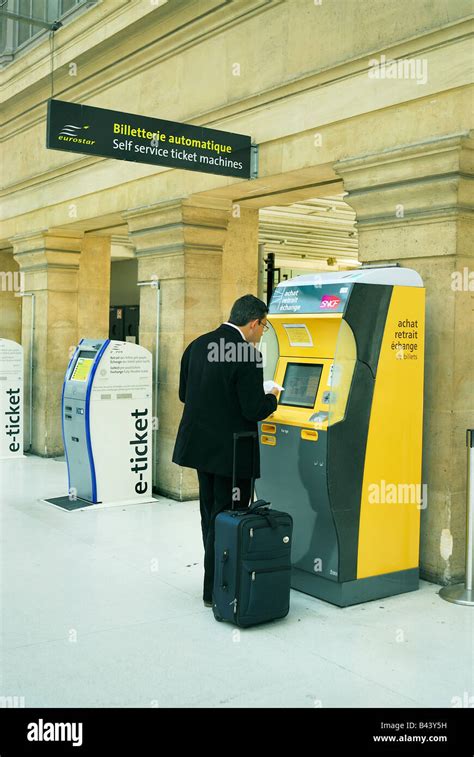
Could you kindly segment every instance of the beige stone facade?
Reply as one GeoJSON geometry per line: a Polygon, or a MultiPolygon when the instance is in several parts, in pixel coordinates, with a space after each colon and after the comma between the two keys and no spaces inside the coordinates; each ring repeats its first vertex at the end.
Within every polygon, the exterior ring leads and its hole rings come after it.
{"type": "MultiPolygon", "coordinates": [[[[161,4],[145,0],[102,0],[55,33],[53,94],[59,99],[247,134],[259,145],[259,179],[248,181],[45,149],[46,104],[51,92],[49,40],[46,36],[16,56],[0,73],[3,89],[2,170],[3,174],[0,270],[24,273],[24,291],[35,296],[34,344],[30,345],[32,297],[18,297],[6,287],[0,293],[0,335],[23,340],[26,357],[33,346],[33,451],[43,456],[61,453],[60,388],[71,349],[82,336],[107,336],[111,250],[116,239],[127,240],[138,260],[138,281],[160,281],[159,421],[156,487],[178,499],[194,497],[197,490],[195,474],[171,464],[171,453],[182,406],[176,396],[180,355],[191,339],[225,319],[233,299],[246,292],[258,293],[259,210],[348,193],[344,199],[356,212],[360,262],[399,262],[421,272],[427,287],[427,341],[423,480],[428,486],[429,505],[422,519],[422,569],[426,577],[442,582],[459,579],[463,572],[465,504],[465,428],[474,426],[473,290],[453,288],[453,273],[473,269],[472,224],[472,3],[468,0],[434,0],[430,3],[384,0],[170,0],[161,4]]],[[[156,288],[140,288],[141,343],[154,351],[156,330],[156,288]]]]}

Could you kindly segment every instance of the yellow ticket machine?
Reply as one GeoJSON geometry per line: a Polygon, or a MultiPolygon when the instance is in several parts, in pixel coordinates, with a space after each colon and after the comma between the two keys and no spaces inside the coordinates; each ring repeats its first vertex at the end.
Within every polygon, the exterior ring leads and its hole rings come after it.
{"type": "Polygon", "coordinates": [[[418,588],[420,510],[427,505],[421,482],[424,341],[424,287],[420,276],[409,268],[373,266],[331,274],[305,275],[278,284],[271,301],[268,319],[271,325],[261,344],[265,363],[265,377],[284,387],[275,413],[260,425],[261,476],[257,486],[257,496],[271,501],[274,508],[289,512],[294,518],[292,587],[342,607],[418,588]]]}

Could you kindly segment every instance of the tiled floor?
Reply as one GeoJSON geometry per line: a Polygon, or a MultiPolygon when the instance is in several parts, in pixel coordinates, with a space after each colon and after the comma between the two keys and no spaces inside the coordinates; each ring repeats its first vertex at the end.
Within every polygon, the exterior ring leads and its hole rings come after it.
{"type": "Polygon", "coordinates": [[[0,463],[1,511],[2,671],[0,697],[22,697],[26,707],[241,707],[452,707],[456,696],[465,701],[474,696],[474,610],[442,601],[438,596],[439,587],[422,581],[420,591],[343,609],[293,591],[290,615],[283,621],[245,630],[214,621],[212,611],[202,605],[202,551],[198,503],[180,503],[160,497],[153,505],[115,507],[92,511],[66,512],[40,502],[43,497],[63,495],[67,481],[65,462],[29,457],[20,461],[0,463]]]}

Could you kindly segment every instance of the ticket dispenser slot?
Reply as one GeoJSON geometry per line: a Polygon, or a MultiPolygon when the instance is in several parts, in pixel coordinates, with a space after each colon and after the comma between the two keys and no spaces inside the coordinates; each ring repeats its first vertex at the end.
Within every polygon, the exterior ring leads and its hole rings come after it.
{"type": "Polygon", "coordinates": [[[319,437],[318,432],[312,429],[301,429],[301,438],[304,439],[311,441],[317,441],[319,437]]]}

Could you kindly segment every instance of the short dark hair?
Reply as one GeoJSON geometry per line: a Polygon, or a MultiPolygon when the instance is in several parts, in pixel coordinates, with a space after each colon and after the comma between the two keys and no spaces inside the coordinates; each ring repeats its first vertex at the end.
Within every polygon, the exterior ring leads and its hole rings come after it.
{"type": "Polygon", "coordinates": [[[261,300],[251,294],[247,294],[234,301],[229,318],[229,322],[237,326],[244,326],[251,321],[256,319],[260,320],[267,316],[268,310],[267,305],[261,300]]]}

